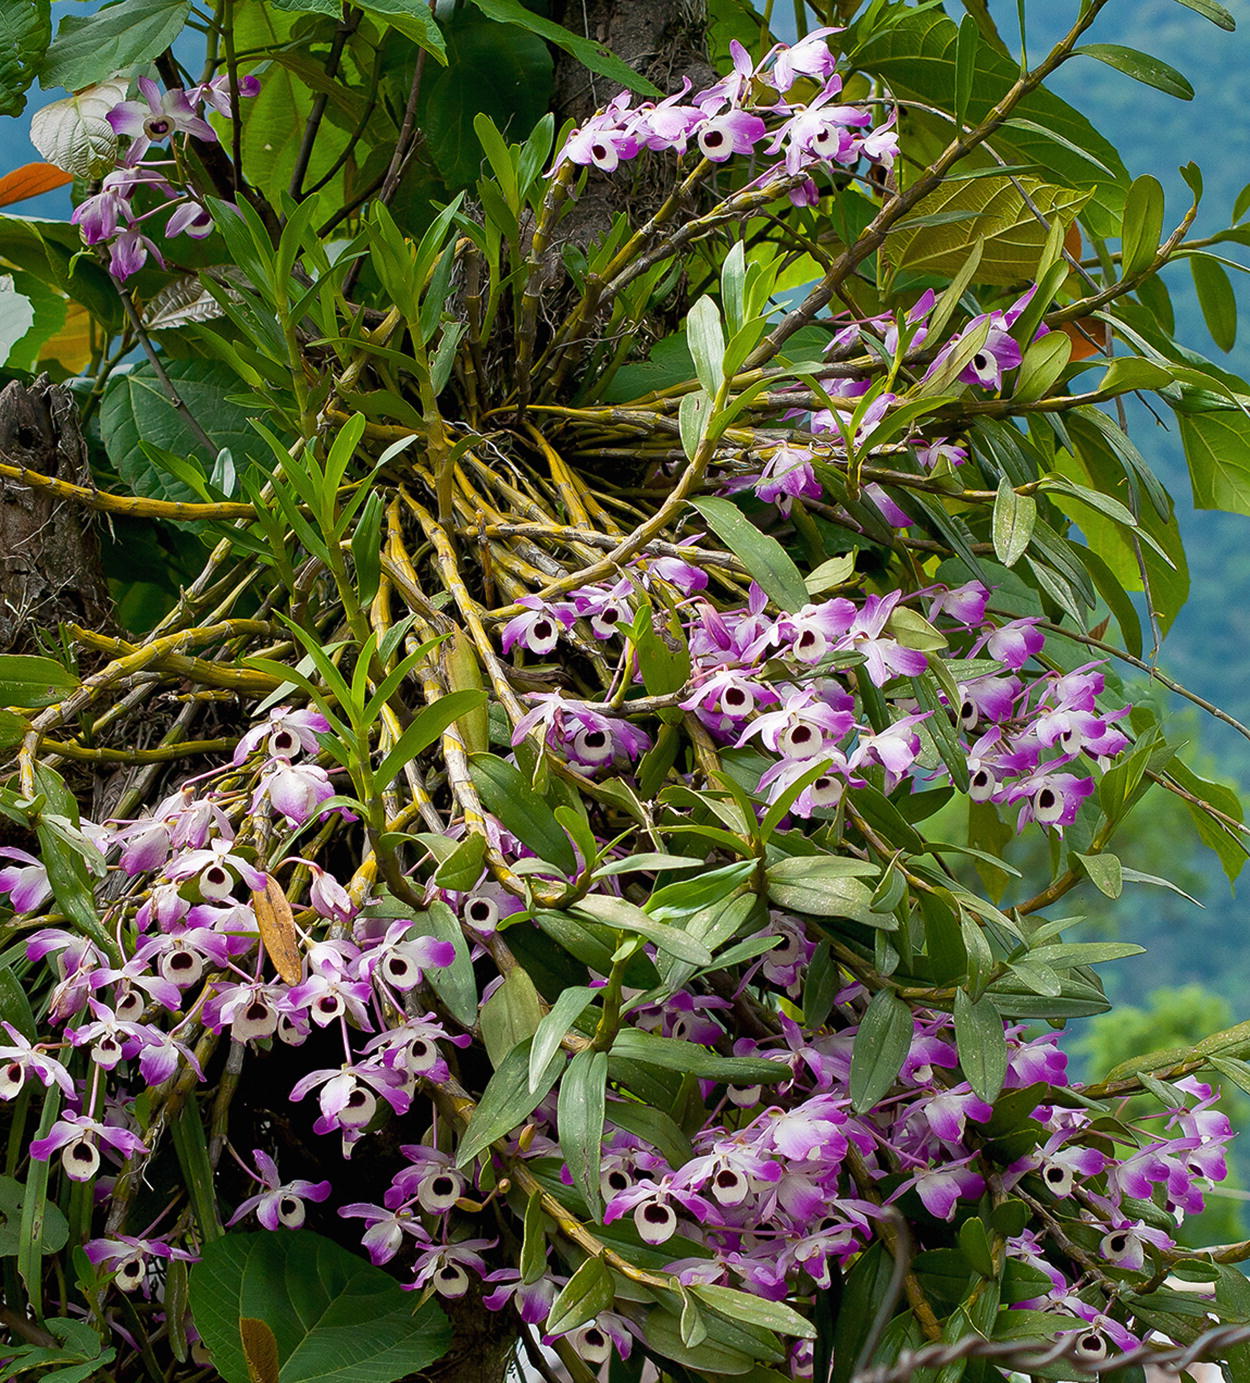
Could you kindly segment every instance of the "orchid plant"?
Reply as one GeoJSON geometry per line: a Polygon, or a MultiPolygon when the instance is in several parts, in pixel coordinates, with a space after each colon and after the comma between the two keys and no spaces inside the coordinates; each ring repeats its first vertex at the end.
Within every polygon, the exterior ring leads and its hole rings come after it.
{"type": "Polygon", "coordinates": [[[173,33],[132,30],[120,3],[64,25],[35,65],[75,94],[40,110],[32,132],[46,158],[84,181],[65,227],[0,217],[0,255],[27,233],[66,250],[58,300],[92,315],[81,408],[100,436],[94,489],[0,461],[0,476],[197,554],[189,579],[118,608],[122,633],[69,623],[38,651],[0,657],[11,775],[0,789],[0,1108],[17,1239],[1,1242],[0,1378],[55,1364],[71,1379],[501,1379],[513,1365],[558,1383],[682,1383],[691,1378],[846,1383],[932,1342],[972,1344],[948,1378],[1056,1375],[1032,1361],[1058,1339],[1072,1377],[1250,1318],[1239,1245],[1193,1245],[1190,1222],[1225,1176],[1231,1130],[1215,1081],[1248,1082],[1239,1029],[1078,1082],[1069,1075],[1063,1025],[1108,1006],[1096,969],[1141,948],[1081,940],[1068,898],[1164,882],[1112,853],[1114,833],[1148,793],[1177,793],[1235,876],[1244,828],[1236,799],[1188,769],[1122,670],[1154,671],[1181,557],[1169,496],[1106,403],[1151,390],[1202,452],[1211,418],[1249,443],[1242,389],[1162,329],[1160,268],[1183,254],[1197,202],[1167,236],[1157,182],[1130,178],[1091,125],[1041,87],[1109,2],[1086,0],[1070,34],[1018,81],[992,23],[898,0],[816,6],[821,24],[783,39],[737,2],[718,68],[659,88],[616,56],[521,6],[262,5],[235,0],[193,14],[209,42],[196,76],[173,33]],[[506,62],[551,83],[551,48],[628,89],[565,120],[496,107],[506,62]],[[1045,842],[1047,877],[1021,878],[1010,841],[1045,842]],[[920,56],[951,68],[932,92],[920,56]]]}

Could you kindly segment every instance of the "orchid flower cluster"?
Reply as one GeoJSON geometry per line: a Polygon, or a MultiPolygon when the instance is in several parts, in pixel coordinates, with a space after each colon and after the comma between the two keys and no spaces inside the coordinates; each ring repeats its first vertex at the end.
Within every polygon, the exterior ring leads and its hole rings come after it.
{"type": "MultiPolygon", "coordinates": [[[[150,256],[164,268],[165,260],[150,231],[153,221],[164,217],[163,235],[170,238],[183,234],[202,239],[211,233],[213,221],[207,209],[187,187],[173,141],[177,136],[217,144],[219,136],[205,117],[211,111],[227,119],[234,118],[232,88],[227,74],[195,87],[162,89],[147,76],[137,78],[138,98],[119,102],[105,117],[117,136],[130,142],[119,158],[118,166],[103,177],[99,190],[82,201],[70,216],[88,246],[108,245],[110,272],[120,283],[142,268],[150,256]],[[170,158],[149,159],[151,148],[170,142],[170,158]],[[146,211],[140,208],[148,199],[154,203],[146,211]]],[[[237,92],[240,97],[254,97],[260,90],[259,78],[248,74],[238,81],[237,92]]]]}
{"type": "Polygon", "coordinates": [[[836,101],[843,87],[827,39],[841,29],[826,26],[807,35],[794,46],[779,44],[757,63],[737,40],[731,41],[732,73],[689,98],[691,83],[686,78],[682,90],[657,102],[633,106],[629,94],[623,92],[582,126],[571,132],[555,160],[610,173],[645,150],[685,153],[692,140],[704,158],[716,164],[758,152],[776,160],[758,180],[761,186],[781,173],[794,180],[787,194],[795,205],[814,205],[820,196],[809,170],[833,166],[852,168],[861,158],[890,169],[899,151],[893,116],[876,128],[868,110],[836,101]],[[798,86],[818,88],[810,97],[793,97],[798,86]]]}
{"type": "MultiPolygon", "coordinates": [[[[916,786],[945,772],[925,738],[932,711],[921,709],[912,683],[941,655],[959,701],[942,692],[943,710],[961,733],[973,800],[1017,807],[1017,830],[1034,820],[1061,835],[1096,785],[1089,769],[1102,770],[1131,743],[1117,725],[1130,708],[1099,709],[1106,678],[1093,662],[1067,673],[1033,670],[1046,645],[1037,617],[998,622],[985,614],[992,593],[980,581],[920,593],[906,601],[899,591],[865,597],[861,605],[842,595],[773,616],[765,593],[752,583],[746,606],[719,610],[701,596],[707,574],[669,557],[663,576],[687,597],[684,627],[693,667],[688,687],[676,704],[695,716],[717,742],[735,751],[764,749],[773,757],[758,777],[758,791],[769,804],[786,794],[796,818],[835,810],[848,788],[862,787],[874,774],[890,792],[909,780],[916,786]],[[861,679],[888,693],[889,723],[871,724],[854,696],[861,679]],[[918,628],[943,646],[939,654],[914,648],[918,628]]],[[[638,761],[652,743],[648,735],[628,719],[629,700],[615,708],[585,703],[554,692],[531,694],[532,710],[516,725],[514,743],[541,731],[547,748],[588,773],[638,761]]],[[[526,611],[504,626],[502,646],[547,656],[579,621],[596,641],[618,640],[630,627],[631,578],[611,585],[589,586],[549,604],[528,597],[526,611]]],[[[654,571],[636,578],[638,593],[657,577],[654,571]]],[[[627,649],[620,654],[627,669],[634,655],[627,649]]]]}

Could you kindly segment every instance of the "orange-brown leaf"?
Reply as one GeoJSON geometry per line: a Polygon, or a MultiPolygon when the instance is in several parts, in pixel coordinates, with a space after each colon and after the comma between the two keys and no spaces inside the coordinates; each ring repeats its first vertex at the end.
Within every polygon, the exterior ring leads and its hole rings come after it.
{"type": "Polygon", "coordinates": [[[1069,322],[1062,323],[1060,329],[1068,335],[1072,342],[1071,361],[1078,361],[1104,352],[1105,324],[1088,317],[1069,322]]]}
{"type": "Polygon", "coordinates": [[[252,899],[261,941],[277,973],[287,984],[297,985],[301,979],[302,969],[298,938],[290,903],[276,881],[270,876],[263,891],[253,891],[252,899]]]}
{"type": "Polygon", "coordinates": [[[1067,227],[1064,238],[1064,248],[1073,259],[1080,260],[1083,252],[1083,242],[1077,222],[1073,221],[1067,227]]]}
{"type": "Polygon", "coordinates": [[[0,206],[9,205],[64,186],[72,182],[72,175],[50,163],[37,161],[18,168],[0,178],[0,206]]]}
{"type": "Polygon", "coordinates": [[[241,1341],[250,1383],[278,1383],[280,1370],[277,1343],[272,1329],[265,1320],[249,1317],[240,1317],[239,1324],[241,1341]]]}

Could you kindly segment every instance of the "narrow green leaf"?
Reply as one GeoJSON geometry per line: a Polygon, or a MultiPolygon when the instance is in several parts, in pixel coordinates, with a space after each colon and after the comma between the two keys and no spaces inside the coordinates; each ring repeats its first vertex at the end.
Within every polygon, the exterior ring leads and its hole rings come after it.
{"type": "Polygon", "coordinates": [[[1194,89],[1184,75],[1160,59],[1132,48],[1117,44],[1099,43],[1076,47],[1072,52],[1093,57],[1140,82],[1183,100],[1193,100],[1194,89]]]}
{"type": "Polygon", "coordinates": [[[1163,188],[1157,179],[1146,173],[1133,181],[1126,198],[1121,231],[1121,273],[1123,277],[1130,277],[1144,270],[1156,256],[1162,233],[1165,205],[1163,188]]]}
{"type": "MultiPolygon", "coordinates": [[[[26,1286],[28,1302],[36,1318],[42,1317],[42,1263],[48,1202],[48,1183],[52,1164],[50,1160],[32,1160],[29,1165],[21,1215],[17,1261],[18,1272],[26,1286]]],[[[41,1139],[47,1137],[60,1112],[61,1089],[54,1084],[47,1089],[44,1099],[42,1115],[36,1136],[41,1139]]]]}
{"type": "Polygon", "coordinates": [[[376,777],[377,786],[383,790],[390,784],[405,764],[410,762],[432,745],[454,722],[485,704],[486,692],[467,690],[447,694],[418,712],[379,766],[376,777]]]}
{"type": "Polygon", "coordinates": [[[955,105],[954,112],[957,126],[963,126],[976,75],[976,62],[980,42],[977,22],[971,14],[966,14],[960,23],[955,52],[955,105]]]}
{"type": "Polygon", "coordinates": [[[547,1064],[559,1048],[568,1031],[589,1005],[600,995],[601,991],[584,986],[575,986],[562,992],[548,1013],[542,1018],[534,1035],[530,1056],[529,1077],[531,1089],[537,1088],[547,1064]]]}
{"type": "Polygon", "coordinates": [[[747,1057],[723,1057],[692,1042],[666,1037],[627,1026],[616,1035],[610,1055],[622,1061],[637,1061],[685,1074],[737,1084],[750,1085],[787,1079],[785,1064],[761,1058],[747,1057]]]}
{"type": "Polygon", "coordinates": [[[1237,303],[1230,279],[1224,267],[1212,256],[1194,252],[1188,256],[1194,284],[1205,323],[1216,345],[1226,352],[1231,350],[1236,342],[1237,328],[1237,303]]]}
{"type": "Polygon", "coordinates": [[[1123,886],[1122,867],[1119,858],[1113,854],[1103,853],[1092,855],[1076,853],[1075,858],[1080,861],[1082,867],[1089,878],[1106,897],[1114,899],[1119,897],[1123,886]]]}
{"type": "Polygon", "coordinates": [[[1177,0],[1177,2],[1198,13],[1225,31],[1232,32],[1236,27],[1236,21],[1228,9],[1216,0],[1177,0]]]}
{"type": "Polygon", "coordinates": [[[954,1018],[958,1054],[961,1067],[975,1094],[988,1103],[992,1103],[1000,1093],[1007,1069],[1008,1054],[1002,1017],[988,996],[983,996],[974,1002],[963,988],[955,993],[954,1018]]]}
{"type": "Polygon", "coordinates": [[[694,1294],[720,1314],[779,1333],[807,1339],[815,1338],[816,1329],[808,1320],[783,1302],[771,1301],[730,1288],[711,1284],[695,1284],[690,1288],[694,1294]]]}
{"type": "Polygon", "coordinates": [[[525,1121],[555,1083],[565,1065],[563,1054],[558,1053],[552,1057],[536,1091],[530,1090],[528,1072],[531,1040],[527,1039],[513,1048],[493,1075],[463,1135],[457,1154],[457,1165],[465,1166],[497,1140],[525,1121]]]}
{"type": "Polygon", "coordinates": [[[535,1189],[527,1203],[524,1219],[522,1248],[518,1263],[522,1283],[529,1285],[539,1280],[547,1270],[547,1230],[550,1223],[542,1208],[542,1192],[535,1189]]]}
{"type": "Polygon", "coordinates": [[[8,1023],[30,1042],[37,1041],[37,1026],[25,988],[9,966],[0,967],[0,1020],[8,1023]]]}
{"type": "Polygon", "coordinates": [[[876,878],[876,867],[858,859],[822,855],[794,857],[778,860],[766,869],[768,896],[777,906],[819,917],[846,917],[866,925],[886,930],[896,930],[898,922],[891,914],[875,912],[871,904],[872,890],[859,880],[864,877],[876,878]]]}
{"type": "Polygon", "coordinates": [[[890,990],[881,989],[872,997],[853,1042],[850,1072],[850,1091],[853,1107],[858,1114],[868,1112],[885,1096],[893,1084],[910,1049],[913,1032],[913,1021],[910,1007],[890,990]]]}
{"type": "Polygon", "coordinates": [[[1032,535],[1036,514],[1036,502],[1031,495],[1017,493],[1005,476],[1000,482],[994,504],[992,519],[992,537],[995,553],[1004,566],[1012,568],[1025,551],[1032,535]]]}
{"type": "Polygon", "coordinates": [[[572,910],[609,926],[641,936],[654,944],[661,950],[687,963],[702,967],[712,964],[713,956],[704,943],[679,927],[658,922],[640,909],[623,899],[610,895],[590,895],[578,902],[572,910]]]}
{"type": "Polygon", "coordinates": [[[508,831],[534,850],[540,859],[547,861],[569,876],[577,867],[576,857],[566,834],[560,826],[551,808],[529,785],[516,767],[491,754],[473,754],[470,759],[470,775],[486,808],[499,819],[508,831]]]}
{"type": "Polygon", "coordinates": [[[581,1193],[592,1219],[598,1221],[602,1215],[602,1197],[599,1179],[609,1061],[606,1053],[584,1050],[575,1055],[568,1065],[560,1084],[557,1105],[557,1121],[560,1144],[574,1185],[581,1193]]]}
{"type": "Polygon", "coordinates": [[[721,498],[708,497],[690,501],[721,539],[743,563],[752,577],[779,607],[788,612],[795,612],[808,602],[808,594],[801,574],[780,543],[754,526],[731,501],[721,498]]]}
{"type": "Polygon", "coordinates": [[[0,706],[35,709],[57,704],[80,685],[77,676],[52,659],[36,656],[5,654],[0,656],[0,706]]]}
{"type": "Polygon", "coordinates": [[[473,4],[488,17],[502,23],[516,25],[538,35],[566,52],[591,71],[610,78],[630,90],[650,98],[659,98],[662,94],[654,84],[638,73],[603,44],[576,34],[556,23],[530,11],[518,0],[472,0],[473,4]]]}
{"type": "Polygon", "coordinates": [[[552,1335],[563,1334],[593,1319],[613,1304],[615,1293],[610,1272],[600,1257],[592,1257],[585,1260],[556,1297],[544,1326],[545,1333],[552,1335]]]}
{"type": "MultiPolygon", "coordinates": [[[[535,1036],[544,1016],[542,1002],[532,980],[524,969],[519,966],[511,971],[482,1007],[480,1022],[480,1032],[492,1064],[498,1069],[517,1046],[535,1036]]],[[[541,1081],[544,1068],[539,1067],[530,1087],[535,1089],[541,1081]]],[[[549,1050],[548,1060],[559,1047],[559,1041],[549,1050]]]]}
{"type": "Polygon", "coordinates": [[[705,295],[694,304],[687,317],[687,341],[695,366],[697,378],[704,391],[714,399],[718,393],[724,380],[723,363],[725,347],[723,328],[719,311],[711,298],[705,295]]]}

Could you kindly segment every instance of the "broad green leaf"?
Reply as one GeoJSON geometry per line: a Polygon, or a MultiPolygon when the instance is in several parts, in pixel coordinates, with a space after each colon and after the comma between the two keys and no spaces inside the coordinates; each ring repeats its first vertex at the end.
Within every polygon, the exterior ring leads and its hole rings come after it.
{"type": "MultiPolygon", "coordinates": [[[[1241,835],[1227,829],[1197,804],[1186,801],[1185,805],[1200,839],[1216,854],[1231,883],[1235,882],[1246,862],[1247,850],[1241,835]]],[[[1166,771],[1190,794],[1236,820],[1243,821],[1243,810],[1239,793],[1228,784],[1209,780],[1197,774],[1178,758],[1172,758],[1166,771]]]]}
{"type": "Polygon", "coordinates": [[[630,90],[645,96],[657,98],[663,95],[654,84],[638,73],[603,44],[581,36],[529,10],[518,0],[472,0],[473,4],[489,18],[528,30],[565,51],[592,72],[608,77],[630,90]]]}
{"type": "Polygon", "coordinates": [[[1250,515],[1250,418],[1236,408],[1198,413],[1177,413],[1177,420],[1189,467],[1194,506],[1200,509],[1222,509],[1230,512],[1250,515]]]}
{"type": "Polygon", "coordinates": [[[961,1251],[972,1267],[984,1278],[991,1279],[997,1276],[990,1241],[984,1222],[979,1218],[974,1216],[966,1220],[960,1227],[958,1238],[961,1251]]]}
{"type": "Polygon", "coordinates": [[[557,1121],[560,1145],[574,1185],[581,1193],[593,1220],[598,1221],[602,1215],[602,1198],[599,1178],[609,1059],[605,1052],[585,1050],[576,1054],[568,1065],[560,1084],[557,1105],[557,1121]]]}
{"type": "MultiPolygon", "coordinates": [[[[1127,173],[1114,147],[1084,115],[1046,89],[1030,92],[1017,104],[1015,116],[994,134],[995,145],[1001,156],[1046,170],[1048,180],[1075,188],[1092,187],[1096,191],[1084,214],[1097,235],[1117,235],[1127,173]]],[[[953,105],[958,26],[939,8],[913,13],[903,12],[892,25],[867,30],[868,37],[852,55],[856,69],[884,78],[894,93],[951,111],[953,105]]],[[[977,77],[968,101],[967,120],[978,123],[1006,93],[1020,75],[1017,62],[982,41],[976,60],[977,77]]]]}
{"type": "Polygon", "coordinates": [[[860,880],[865,877],[876,878],[877,867],[853,858],[817,855],[781,859],[767,868],[767,884],[770,901],[781,907],[819,917],[845,917],[873,927],[889,930],[897,929],[897,920],[890,914],[877,912],[871,907],[872,890],[860,880]]]}
{"type": "Polygon", "coordinates": [[[391,26],[432,55],[443,65],[447,62],[446,48],[440,27],[430,6],[419,0],[356,0],[360,8],[391,26]]]}
{"type": "MultiPolygon", "coordinates": [[[[17,1256],[19,1247],[22,1210],[26,1194],[26,1187],[11,1176],[0,1176],[0,1259],[17,1256]]],[[[40,1250],[43,1255],[58,1253],[69,1239],[69,1225],[64,1215],[54,1202],[48,1201],[45,1206],[41,1232],[40,1250]]]]}
{"type": "Polygon", "coordinates": [[[0,116],[19,116],[25,107],[26,94],[43,60],[51,36],[50,15],[50,0],[0,0],[0,116]]]}
{"type": "Polygon", "coordinates": [[[992,513],[992,536],[995,554],[1005,567],[1012,567],[1024,553],[1031,537],[1036,516],[1036,502],[1031,495],[1019,494],[1004,476],[999,485],[992,513]]]}
{"type": "Polygon", "coordinates": [[[412,1299],[390,1275],[317,1233],[301,1231],[231,1233],[203,1246],[201,1260],[190,1269],[190,1299],[195,1326],[212,1354],[214,1368],[229,1383],[249,1383],[250,1376],[240,1333],[241,1319],[264,1320],[274,1333],[282,1383],[386,1383],[426,1368],[444,1354],[452,1342],[451,1328],[439,1306],[429,1302],[414,1313],[412,1299]]]}
{"type": "Polygon", "coordinates": [[[809,599],[802,575],[780,543],[754,526],[731,501],[722,498],[708,497],[690,501],[729,549],[741,560],[751,576],[782,610],[792,612],[799,610],[809,599]]]}
{"type": "MultiPolygon", "coordinates": [[[[482,1039],[493,1066],[500,1068],[508,1056],[518,1045],[534,1036],[543,1020],[543,1006],[534,984],[525,969],[518,966],[509,973],[483,1006],[480,1021],[482,1039]]],[[[530,1087],[536,1089],[541,1080],[545,1064],[535,1070],[531,1061],[530,1072],[530,1087]]],[[[555,1045],[547,1050],[547,1061],[555,1054],[559,1046],[558,1038],[555,1045]]]]}
{"type": "Polygon", "coordinates": [[[910,1049],[913,1032],[913,1021],[910,1007],[889,989],[881,989],[872,997],[853,1041],[849,1085],[853,1108],[860,1114],[871,1110],[891,1088],[910,1049]]]}
{"type": "Polygon", "coordinates": [[[986,995],[974,1002],[962,988],[955,993],[954,1018],[957,1047],[960,1065],[974,1092],[987,1103],[993,1103],[1001,1089],[1006,1072],[1008,1055],[1003,1020],[993,1002],[986,995]]]}
{"type": "Polygon", "coordinates": [[[1124,356],[1113,359],[1095,386],[1096,392],[1117,394],[1139,390],[1160,390],[1173,382],[1173,372],[1158,363],[1140,357],[1124,356]]]}
{"type": "Polygon", "coordinates": [[[440,864],[434,875],[434,883],[440,888],[457,892],[468,892],[476,885],[482,874],[486,845],[485,835],[478,831],[470,831],[440,864]]]}
{"type": "Polygon", "coordinates": [[[618,1099],[608,1103],[606,1112],[609,1121],[656,1147],[674,1169],[680,1168],[695,1155],[687,1136],[668,1113],[631,1100],[618,1099]]]}
{"type": "Polygon", "coordinates": [[[1226,270],[1215,257],[1197,251],[1188,256],[1194,284],[1205,323],[1216,345],[1226,352],[1231,350],[1236,342],[1238,310],[1233,288],[1226,270]]]}
{"type": "Polygon", "coordinates": [[[30,299],[17,290],[12,275],[0,275],[0,364],[8,364],[15,345],[25,337],[35,320],[35,309],[30,299]]]}
{"type": "Polygon", "coordinates": [[[557,1051],[543,1073],[536,1091],[531,1090],[529,1083],[529,1053],[532,1039],[526,1039],[511,1050],[491,1078],[463,1135],[457,1154],[457,1165],[465,1166],[497,1140],[525,1121],[555,1083],[565,1065],[564,1055],[557,1051]]]}
{"type": "Polygon", "coordinates": [[[1047,230],[1027,204],[1025,194],[1048,220],[1069,225],[1088,199],[1089,194],[1022,175],[1015,178],[987,177],[971,181],[946,182],[922,200],[889,232],[882,251],[891,266],[918,274],[954,275],[965,263],[969,242],[980,241],[982,248],[975,276],[982,283],[1013,284],[1034,275],[1046,242],[1047,230]]]}
{"type": "Polygon", "coordinates": [[[451,966],[431,967],[426,973],[426,978],[453,1017],[464,1026],[471,1027],[478,1019],[478,995],[469,946],[459,922],[447,904],[437,900],[430,904],[428,911],[413,918],[413,929],[420,934],[432,936],[453,946],[456,954],[451,966]]]}
{"type": "Polygon", "coordinates": [[[0,706],[33,709],[54,705],[64,700],[79,684],[79,678],[53,659],[32,655],[0,654],[0,706]]]}
{"type": "Polygon", "coordinates": [[[240,383],[233,371],[214,361],[195,357],[165,361],[165,369],[187,409],[214,444],[211,455],[172,403],[150,365],[145,364],[111,375],[100,405],[100,430],[105,449],[127,486],[140,497],[193,502],[201,496],[156,467],[140,443],[146,443],[180,457],[195,456],[206,471],[222,449],[228,449],[238,467],[263,454],[263,445],[250,423],[248,411],[225,396],[239,393],[240,383]]]}
{"type": "Polygon", "coordinates": [[[1158,180],[1148,173],[1135,179],[1126,198],[1121,233],[1121,276],[1130,277],[1146,269],[1155,256],[1161,239],[1165,206],[1164,191],[1158,180]]]}
{"type": "Polygon", "coordinates": [[[600,1257],[589,1257],[584,1261],[555,1298],[544,1326],[544,1334],[558,1335],[574,1329],[590,1320],[611,1307],[615,1298],[615,1292],[610,1272],[600,1257]]]}
{"type": "Polygon", "coordinates": [[[120,0],[86,16],[66,15],[62,20],[40,67],[40,83],[46,89],[60,86],[74,92],[152,59],[168,47],[182,30],[190,9],[189,0],[120,0]]]}
{"type": "Polygon", "coordinates": [[[446,24],[448,65],[425,72],[418,103],[418,117],[433,161],[450,188],[470,188],[483,172],[484,151],[478,128],[486,120],[515,139],[538,122],[547,108],[553,68],[549,47],[539,38],[511,26],[501,26],[468,9],[459,9],[446,24]]]}
{"type": "Polygon", "coordinates": [[[566,834],[560,826],[550,806],[530,787],[516,767],[493,755],[475,753],[470,760],[470,772],[475,786],[486,808],[501,820],[506,829],[531,848],[538,856],[571,876],[577,866],[576,857],[566,834]]]}
{"type": "Polygon", "coordinates": [[[712,1333],[698,1345],[690,1346],[683,1341],[679,1316],[656,1308],[646,1316],[645,1332],[648,1344],[665,1357],[710,1378],[733,1377],[750,1373],[754,1366],[756,1355],[723,1343],[712,1333]]]}
{"type": "Polygon", "coordinates": [[[1144,84],[1183,100],[1193,100],[1194,89],[1184,75],[1160,59],[1135,49],[1117,44],[1100,43],[1077,46],[1072,53],[1092,57],[1144,84]]]}

